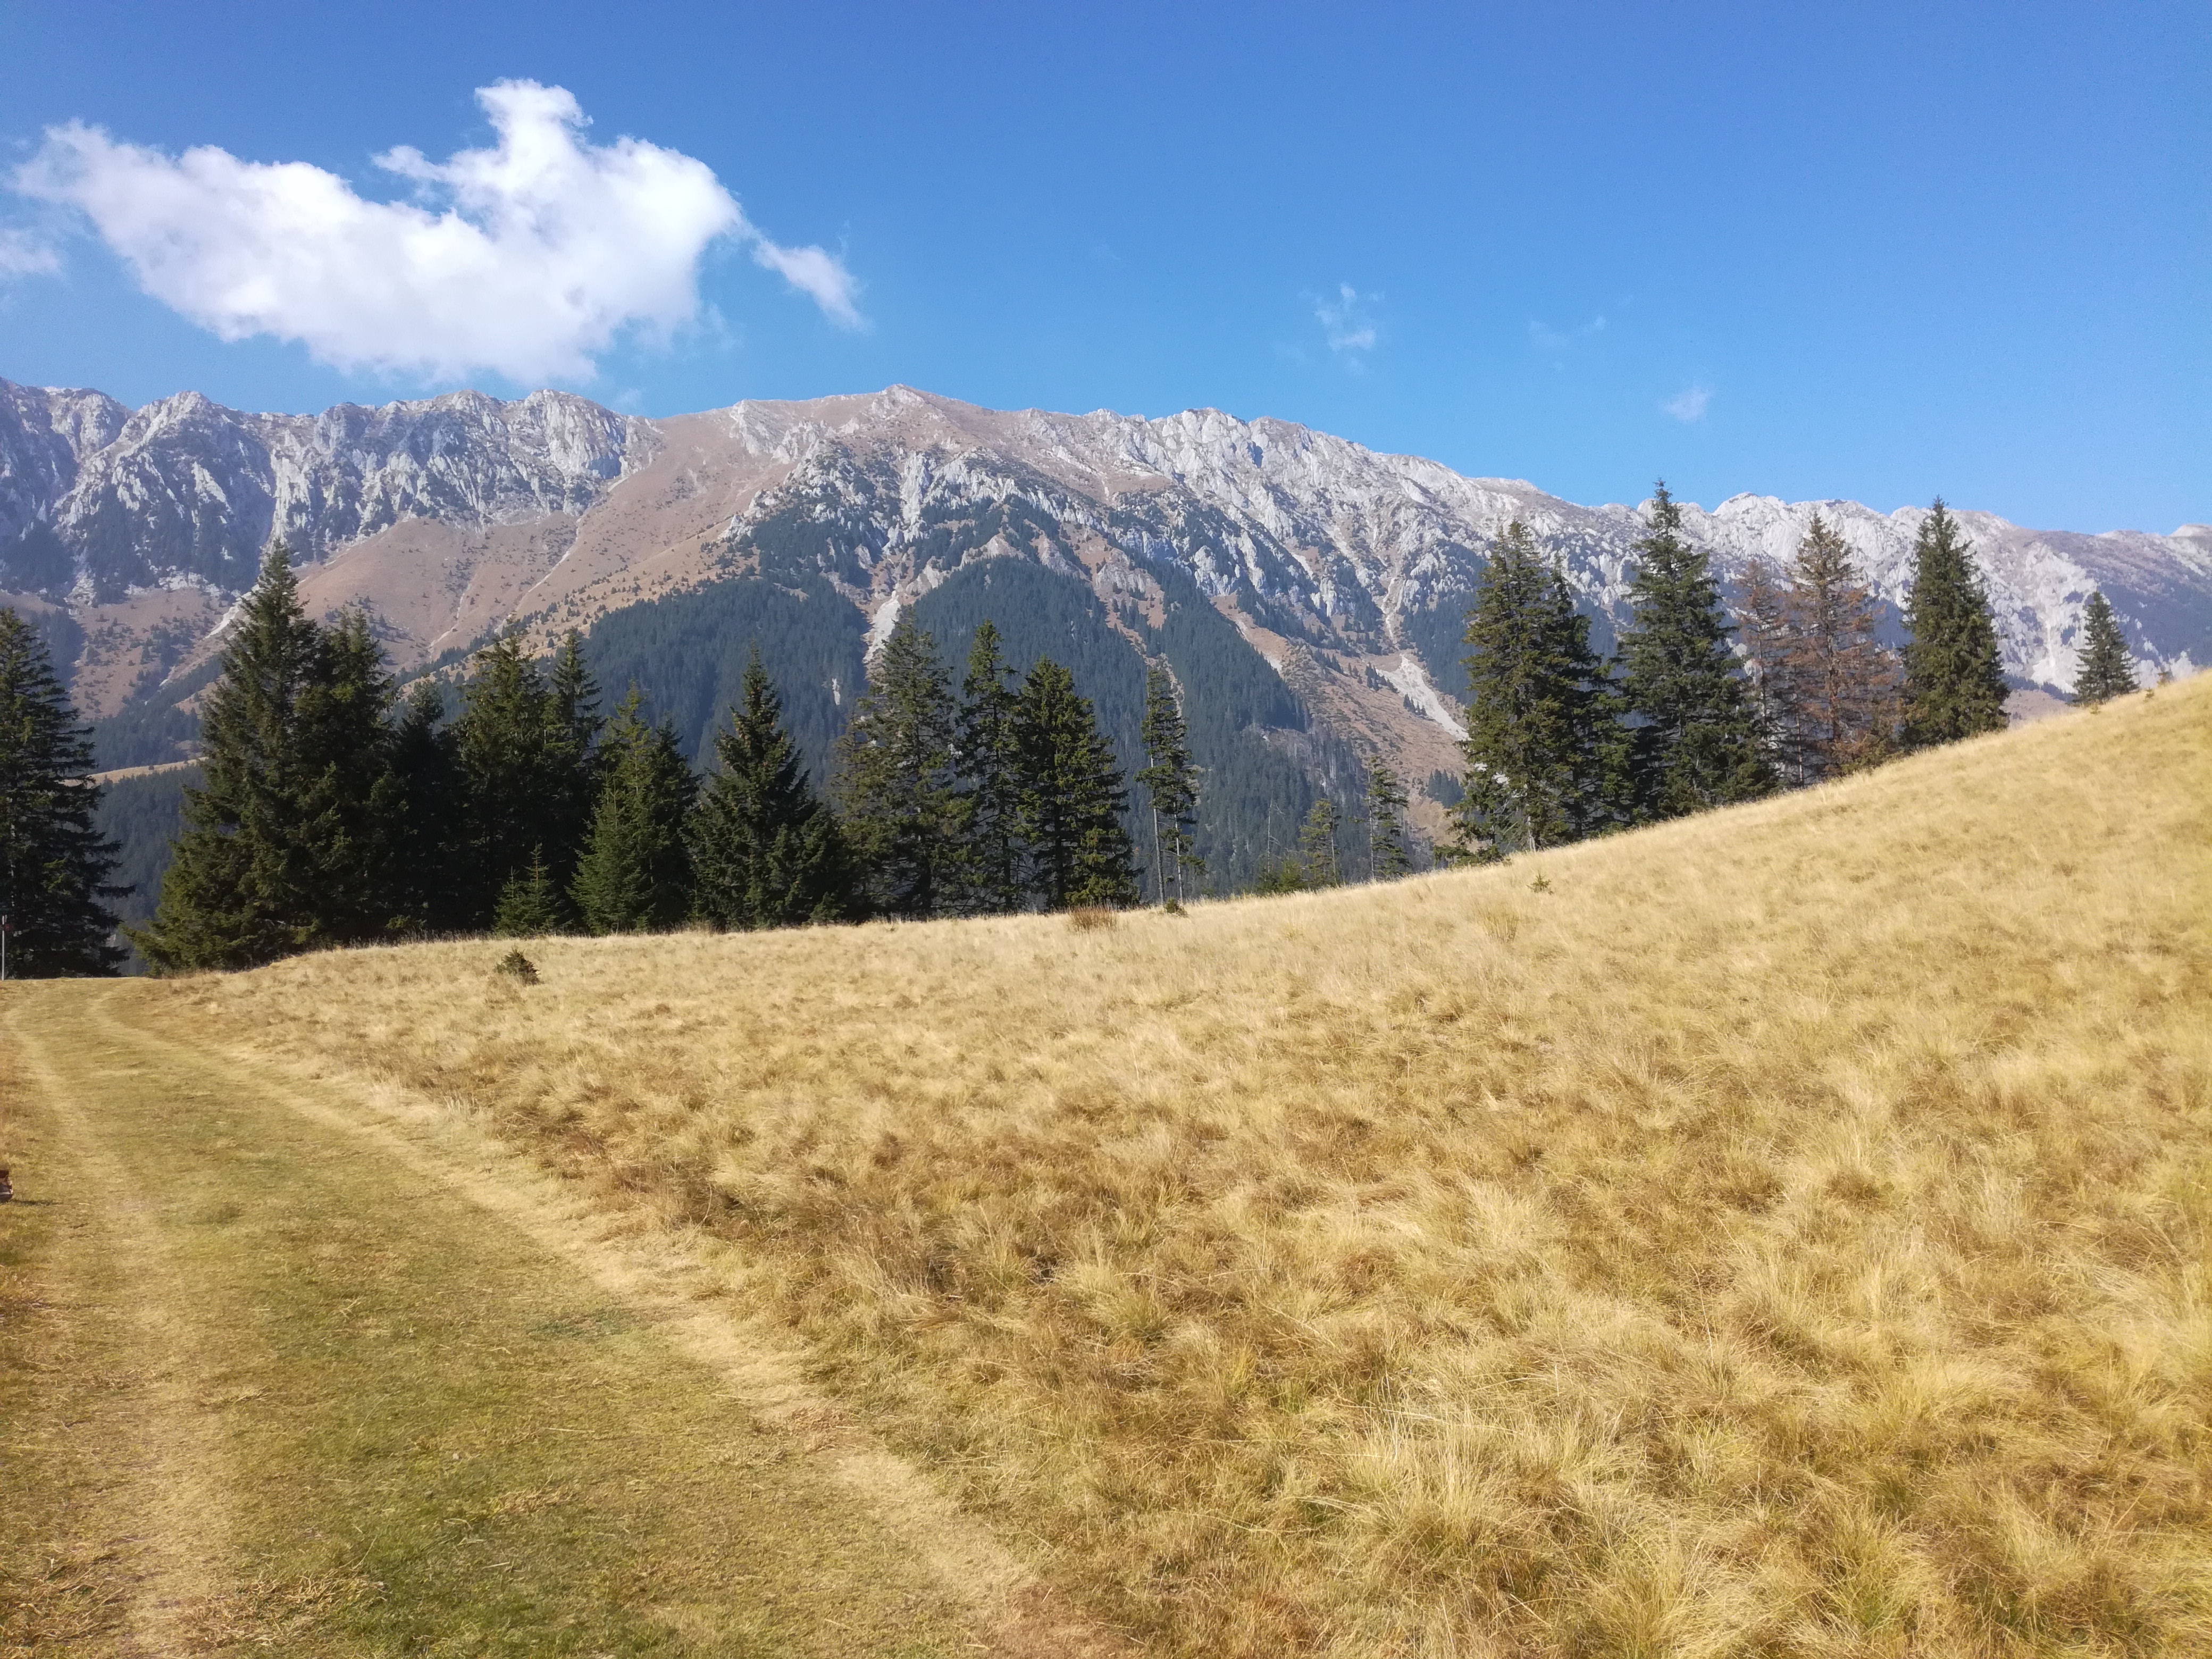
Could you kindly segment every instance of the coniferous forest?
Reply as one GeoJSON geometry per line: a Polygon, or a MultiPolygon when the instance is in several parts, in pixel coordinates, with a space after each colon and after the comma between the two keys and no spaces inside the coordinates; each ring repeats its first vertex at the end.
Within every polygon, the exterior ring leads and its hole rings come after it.
{"type": "Polygon", "coordinates": [[[1465,793],[1453,810],[1457,854],[1484,860],[1736,802],[1855,771],[1906,749],[1928,747],[2003,727],[2005,688],[1988,599],[1956,523],[1939,498],[1918,533],[1904,650],[1893,652],[1876,637],[1875,599],[1840,537],[1815,514],[1786,574],[1754,562],[1734,617],[1724,605],[1706,556],[1682,538],[1680,510],[1659,482],[1631,591],[1632,615],[1609,657],[1600,658],[1558,572],[1518,523],[1500,537],[1469,615],[1465,793]]]}
{"type": "MultiPolygon", "coordinates": [[[[0,611],[0,868],[14,974],[109,973],[126,958],[116,929],[158,971],[244,967],[318,947],[453,934],[622,933],[696,926],[739,929],[1189,901],[1214,892],[1301,890],[1407,874],[1424,857],[1407,820],[1407,787],[1379,759],[1334,757],[1334,798],[1257,732],[1305,726],[1298,702],[1209,605],[1174,606],[1158,628],[1128,615],[1133,647],[1086,587],[1023,561],[991,561],[963,571],[903,612],[870,659],[861,617],[833,593],[750,580],[617,613],[540,660],[512,633],[402,690],[362,617],[308,618],[283,547],[274,549],[204,693],[197,768],[101,784],[42,636],[0,611]],[[763,637],[793,673],[787,685],[763,665],[763,637]]],[[[1968,549],[1940,500],[1920,532],[1902,652],[1877,638],[1874,596],[1841,538],[1816,516],[1786,571],[1754,564],[1732,611],[1662,482],[1638,550],[1631,620],[1602,655],[1557,565],[1520,523],[1498,538],[1464,625],[1465,771],[1457,781],[1440,860],[1490,860],[1810,783],[2002,725],[2004,689],[1990,608],[1968,549]]],[[[2090,606],[2079,700],[2118,696],[2134,682],[2110,609],[2090,606]]]]}

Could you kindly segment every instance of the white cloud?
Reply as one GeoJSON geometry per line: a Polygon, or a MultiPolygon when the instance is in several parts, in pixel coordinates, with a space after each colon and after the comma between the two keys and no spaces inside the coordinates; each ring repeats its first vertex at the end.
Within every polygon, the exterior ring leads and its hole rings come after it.
{"type": "Polygon", "coordinates": [[[1541,321],[1532,321],[1528,325],[1530,343],[1538,349],[1549,353],[1563,351],[1577,342],[1603,331],[1607,326],[1606,317],[1599,315],[1584,323],[1565,330],[1556,329],[1541,321]]]}
{"type": "Polygon", "coordinates": [[[1659,405],[1663,412],[1681,422],[1692,423],[1701,420],[1706,413],[1713,394],[1710,387],[1699,385],[1689,387],[1659,405]]]}
{"type": "Polygon", "coordinates": [[[1367,312],[1367,307],[1381,297],[1378,294],[1363,295],[1350,284],[1341,284],[1334,299],[1321,299],[1315,302],[1315,317],[1322,327],[1329,349],[1355,364],[1376,344],[1377,329],[1367,312]]]}
{"type": "Polygon", "coordinates": [[[781,275],[791,285],[812,297],[826,315],[843,327],[859,328],[863,320],[856,307],[858,283],[840,260],[818,246],[784,247],[760,237],[755,240],[752,255],[757,263],[781,275]]]}
{"type": "Polygon", "coordinates": [[[57,252],[49,243],[28,231],[0,227],[0,278],[27,275],[57,273],[60,269],[60,260],[57,252]]]}
{"type": "Polygon", "coordinates": [[[495,148],[459,151],[441,164],[405,146],[375,158],[378,167],[417,183],[416,203],[370,202],[337,175],[306,163],[252,163],[209,146],[173,158],[77,123],[47,130],[45,145],[14,177],[19,191],[81,210],[150,294],[228,341],[264,333],[304,343],[315,356],[335,366],[446,378],[486,368],[521,382],[589,376],[594,357],[629,326],[662,336],[698,317],[697,267],[710,243],[730,237],[811,298],[835,323],[859,326],[854,278],[834,256],[817,247],[784,248],[763,237],[704,162],[630,137],[601,147],[582,140],[586,118],[568,90],[507,81],[477,94],[498,136],[495,148]]]}

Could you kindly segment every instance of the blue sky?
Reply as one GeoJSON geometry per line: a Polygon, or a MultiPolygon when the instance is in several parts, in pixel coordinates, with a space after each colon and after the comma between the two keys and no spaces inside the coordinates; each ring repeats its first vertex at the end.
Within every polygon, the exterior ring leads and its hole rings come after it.
{"type": "MultiPolygon", "coordinates": [[[[507,395],[544,379],[647,414],[908,383],[994,406],[1275,415],[1587,501],[1640,500],[1656,474],[1707,505],[1740,490],[1898,506],[1936,495],[2045,527],[2157,529],[2212,519],[2212,6],[2185,4],[1832,6],[579,5],[0,4],[0,163],[47,182],[1,195],[0,376],[97,386],[135,404],[188,386],[240,407],[303,410],[474,386],[507,395]],[[436,216],[465,188],[454,154],[497,143],[478,89],[515,80],[566,89],[591,125],[573,138],[587,163],[626,135],[658,148],[666,191],[573,214],[558,270],[538,288],[582,293],[597,323],[541,319],[480,280],[361,296],[356,312],[325,316],[331,256],[309,246],[274,325],[310,340],[211,332],[207,270],[168,270],[169,305],[142,289],[139,268],[177,240],[143,196],[111,193],[96,230],[86,177],[157,181],[188,147],[325,169],[359,196],[436,216]],[[660,264],[615,270],[687,190],[660,264]],[[72,120],[104,131],[60,153],[45,133],[72,120]],[[410,318],[452,300],[443,333],[425,345],[410,318]]],[[[500,253],[506,280],[530,277],[531,243],[500,253]]]]}

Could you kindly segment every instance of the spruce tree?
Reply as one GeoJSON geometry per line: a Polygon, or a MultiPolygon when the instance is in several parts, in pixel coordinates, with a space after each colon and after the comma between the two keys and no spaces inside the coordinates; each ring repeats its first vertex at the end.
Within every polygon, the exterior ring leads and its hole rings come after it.
{"type": "Polygon", "coordinates": [[[1303,869],[1305,887],[1316,890],[1340,885],[1343,878],[1339,848],[1340,813],[1334,802],[1325,796],[1314,802],[1301,828],[1297,860],[1303,869]]]}
{"type": "Polygon", "coordinates": [[[1876,597],[1856,567],[1841,535],[1815,513],[1797,550],[1786,596],[1784,653],[1789,684],[1789,757],[1795,783],[1813,783],[1879,762],[1894,748],[1898,720],[1899,672],[1894,653],[1879,639],[1876,597]]]}
{"type": "Polygon", "coordinates": [[[428,679],[416,682],[403,704],[392,740],[392,768],[401,806],[395,836],[394,925],[403,931],[443,935],[468,926],[465,906],[457,902],[457,839],[460,832],[461,787],[455,739],[445,720],[446,699],[442,686],[428,679]]]}
{"type": "Polygon", "coordinates": [[[1635,726],[1634,757],[1639,804],[1650,816],[1666,818],[1766,794],[1776,783],[1750,696],[1729,642],[1732,632],[1705,555],[1683,536],[1681,510],[1661,480],[1646,535],[1635,544],[1641,562],[1629,591],[1633,620],[1620,639],[1621,693],[1635,726]]]}
{"type": "Polygon", "coordinates": [[[1366,805],[1370,881],[1393,881],[1409,874],[1413,866],[1404,824],[1408,795],[1393,769],[1378,757],[1370,768],[1366,796],[1366,805]]]}
{"type": "Polygon", "coordinates": [[[1180,903],[1185,899],[1185,873],[1202,874],[1203,864],[1194,852],[1198,798],[1198,771],[1189,750],[1187,727],[1174,679],[1164,668],[1148,668],[1141,732],[1148,763],[1137,775],[1137,781],[1147,792],[1154,848],[1155,879],[1160,901],[1180,903]]]}
{"type": "Polygon", "coordinates": [[[2132,659],[2112,608],[2100,590],[2093,592],[2085,606],[2083,618],[2083,643],[2074,697],[2078,703],[2095,705],[2135,691],[2138,686],[2132,659]]]}
{"type": "Polygon", "coordinates": [[[185,791],[184,823],[150,927],[131,936],[160,970],[252,966],[301,950],[384,936],[394,908],[387,884],[396,791],[390,772],[388,708],[391,690],[378,649],[358,616],[326,632],[306,617],[283,544],[271,550],[255,587],[241,605],[237,629],[202,713],[203,785],[185,791]]]}
{"type": "Polygon", "coordinates": [[[2004,728],[2007,691],[1993,617],[1968,544],[1940,497],[1917,535],[1905,620],[1909,638],[1905,649],[1904,734],[1908,745],[1919,749],[2004,728]]]}
{"type": "Polygon", "coordinates": [[[716,735],[717,770],[707,779],[688,828],[696,915],[724,928],[753,930],[852,920],[861,912],[856,875],[840,828],[831,813],[816,797],[783,726],[780,700],[756,649],[744,672],[741,704],[732,710],[730,728],[716,735]]]}
{"type": "Polygon", "coordinates": [[[988,619],[976,628],[961,690],[955,743],[959,783],[957,793],[958,895],[954,908],[964,915],[999,914],[1020,909],[1027,900],[1026,849],[1022,830],[1019,766],[1015,741],[1016,690],[1006,683],[1011,670],[1003,659],[1001,635],[988,619]]]}
{"type": "Polygon", "coordinates": [[[1024,838],[1031,849],[1033,888],[1048,911],[1087,905],[1124,907],[1138,901],[1130,842],[1121,821],[1127,798],[1111,743],[1098,726],[1091,703],[1077,693],[1071,672],[1048,659],[1040,659],[1025,679],[1016,710],[1015,730],[1024,838]]]}
{"type": "Polygon", "coordinates": [[[597,740],[605,721],[597,711],[600,690],[585,659],[580,633],[571,628],[555,654],[548,676],[554,729],[565,737],[559,747],[571,760],[562,778],[566,797],[562,804],[569,845],[580,849],[584,830],[597,797],[598,769],[597,740]]]}
{"type": "Polygon", "coordinates": [[[556,878],[540,850],[533,849],[529,860],[506,882],[495,906],[492,919],[492,933],[499,937],[538,937],[566,932],[571,915],[556,878]]]}
{"type": "Polygon", "coordinates": [[[1595,832],[1616,809],[1607,787],[1615,724],[1604,666],[1589,647],[1589,620],[1577,612],[1562,574],[1544,559],[1527,527],[1515,520],[1495,544],[1480,583],[1465,635],[1471,691],[1467,713],[1465,795],[1453,814],[1464,850],[1477,857],[1498,857],[1513,849],[1560,844],[1595,832]]]}
{"type": "Polygon", "coordinates": [[[0,609],[0,926],[6,927],[5,971],[12,978],[98,975],[113,973],[126,954],[113,943],[114,919],[101,902],[128,892],[106,883],[118,850],[94,826],[101,791],[92,777],[92,744],[54,671],[46,642],[11,609],[0,609]]]}
{"type": "Polygon", "coordinates": [[[641,713],[642,695],[634,684],[618,708],[598,751],[599,795],[571,890],[571,900],[586,928],[593,934],[665,931],[679,925],[690,909],[690,875],[684,835],[697,785],[670,725],[648,725],[641,713]]]}
{"type": "Polygon", "coordinates": [[[945,669],[938,659],[934,641],[908,611],[898,620],[870,672],[869,686],[840,743],[837,793],[842,825],[863,869],[872,908],[894,917],[921,920],[945,913],[958,893],[960,850],[955,750],[957,712],[945,669]]]}
{"type": "Polygon", "coordinates": [[[317,872],[320,926],[325,940],[335,943],[369,941],[389,937],[399,903],[397,859],[405,818],[400,784],[393,771],[393,681],[362,611],[351,609],[320,633],[321,669],[302,690],[295,709],[301,782],[296,796],[297,833],[312,854],[317,872]]]}
{"type": "Polygon", "coordinates": [[[520,634],[510,630],[478,653],[462,692],[462,710],[453,728],[462,793],[459,895],[465,927],[480,928],[489,923],[501,895],[535,860],[544,864],[556,894],[566,894],[587,826],[592,790],[596,695],[572,634],[550,673],[526,654],[520,634]]]}

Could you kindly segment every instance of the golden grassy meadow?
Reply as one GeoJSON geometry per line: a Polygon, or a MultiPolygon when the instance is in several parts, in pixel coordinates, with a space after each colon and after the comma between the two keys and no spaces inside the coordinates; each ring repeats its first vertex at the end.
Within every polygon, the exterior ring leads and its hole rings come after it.
{"type": "Polygon", "coordinates": [[[2212,675],[1802,793],[1617,839],[1396,885],[1129,915],[1093,931],[1041,917],[781,934],[533,942],[538,986],[495,975],[505,945],[481,941],[322,956],[158,987],[179,1026],[477,1114],[607,1200],[726,1241],[730,1293],[784,1323],[827,1382],[1065,1589],[1152,1652],[1220,1655],[2107,1655],[2212,1653],[2212,675]]]}

